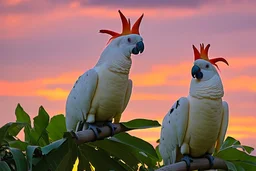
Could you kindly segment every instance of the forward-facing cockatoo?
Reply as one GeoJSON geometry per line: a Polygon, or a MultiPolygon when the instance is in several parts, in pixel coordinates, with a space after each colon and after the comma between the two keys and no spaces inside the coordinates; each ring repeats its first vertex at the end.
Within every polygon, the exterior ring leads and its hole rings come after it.
{"type": "Polygon", "coordinates": [[[219,149],[224,140],[228,124],[228,116],[229,114],[227,102],[221,100],[224,94],[222,82],[220,77],[215,67],[218,67],[216,62],[221,61],[228,65],[228,62],[223,58],[208,59],[208,55],[209,43],[204,49],[204,44],[200,45],[200,53],[193,44],[193,47],[195,61],[191,71],[192,77],[189,94],[187,97],[182,97],[176,101],[164,118],[162,124],[161,135],[159,147],[159,150],[165,165],[174,163],[182,160],[186,162],[188,168],[193,157],[207,157],[212,167],[214,157],[211,155],[215,149],[219,149]]]}
{"type": "Polygon", "coordinates": [[[114,129],[112,125],[112,120],[114,117],[114,123],[118,123],[124,110],[125,110],[130,98],[132,90],[132,80],[129,79],[129,74],[132,62],[131,58],[131,54],[138,54],[144,52],[144,46],[143,39],[139,33],[139,28],[143,15],[139,18],[131,28],[130,23],[130,19],[127,20],[125,16],[119,11],[123,28],[122,33],[118,33],[108,30],[100,30],[100,33],[106,33],[112,35],[106,47],[103,51],[96,65],[91,69],[87,71],[77,79],[66,101],[66,126],[68,131],[77,131],[87,129],[88,127],[93,130],[96,136],[100,133],[99,128],[92,123],[101,122],[106,122],[106,125],[110,126],[113,134],[114,129]]]}

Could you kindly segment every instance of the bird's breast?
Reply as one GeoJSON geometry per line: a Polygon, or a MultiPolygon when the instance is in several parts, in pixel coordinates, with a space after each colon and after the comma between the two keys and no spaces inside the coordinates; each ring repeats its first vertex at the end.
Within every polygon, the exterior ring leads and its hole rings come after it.
{"type": "Polygon", "coordinates": [[[221,125],[222,117],[222,100],[220,99],[216,100],[206,99],[195,99],[191,100],[190,101],[190,106],[189,121],[188,125],[187,134],[189,136],[189,140],[190,152],[192,156],[197,157],[203,155],[215,145],[216,140],[217,140],[221,125]]]}
{"type": "Polygon", "coordinates": [[[92,102],[92,107],[96,108],[96,120],[100,121],[103,120],[108,120],[112,119],[115,115],[120,113],[122,109],[125,97],[126,91],[128,84],[128,75],[124,74],[120,74],[109,71],[105,71],[103,72],[99,72],[98,75],[98,86],[96,90],[94,98],[92,102]]]}

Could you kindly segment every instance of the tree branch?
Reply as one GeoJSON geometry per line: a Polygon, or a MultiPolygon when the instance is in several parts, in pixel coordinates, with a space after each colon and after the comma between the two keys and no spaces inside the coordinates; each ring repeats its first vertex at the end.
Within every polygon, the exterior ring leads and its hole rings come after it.
{"type": "MultiPolygon", "coordinates": [[[[96,137],[93,131],[91,130],[86,130],[75,132],[74,132],[75,134],[76,142],[78,145],[83,143],[90,142],[97,140],[99,140],[107,137],[111,136],[111,130],[108,126],[104,126],[99,129],[101,129],[101,133],[99,135],[98,139],[96,137]]],[[[121,132],[125,132],[131,130],[133,130],[127,128],[121,124],[112,124],[116,127],[116,131],[115,129],[114,134],[120,133],[121,132]]]]}
{"type": "MultiPolygon", "coordinates": [[[[213,169],[219,169],[228,170],[224,160],[223,160],[219,158],[215,157],[214,160],[214,164],[212,168],[211,169],[209,163],[208,159],[204,158],[201,158],[193,159],[193,162],[191,162],[190,170],[196,170],[200,169],[204,170],[213,169]]],[[[156,170],[157,171],[187,171],[186,167],[186,163],[183,161],[176,163],[168,165],[167,165],[156,170]]]]}

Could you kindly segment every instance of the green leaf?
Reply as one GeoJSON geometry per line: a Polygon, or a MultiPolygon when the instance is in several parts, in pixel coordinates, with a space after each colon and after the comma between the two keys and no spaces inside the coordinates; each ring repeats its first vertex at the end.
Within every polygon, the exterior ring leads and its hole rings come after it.
{"type": "Polygon", "coordinates": [[[238,145],[233,145],[229,147],[226,147],[226,149],[229,148],[234,148],[243,150],[243,151],[248,153],[249,154],[255,149],[253,148],[248,146],[238,145]]]}
{"type": "Polygon", "coordinates": [[[222,146],[221,147],[220,151],[219,151],[213,155],[226,161],[226,163],[229,169],[231,169],[241,171],[252,171],[256,170],[256,156],[248,155],[252,152],[253,148],[248,146],[241,145],[241,143],[237,140],[231,137],[228,137],[224,142],[222,146]]]}
{"type": "Polygon", "coordinates": [[[92,146],[85,144],[83,144],[79,146],[79,152],[86,156],[90,162],[93,166],[94,168],[95,166],[96,171],[108,171],[110,170],[123,171],[127,170],[125,168],[109,156],[109,154],[100,149],[98,149],[92,146]]]}
{"type": "Polygon", "coordinates": [[[25,125],[23,124],[25,123],[18,123],[10,122],[4,125],[4,126],[0,128],[0,145],[2,141],[7,137],[9,137],[10,140],[11,138],[9,134],[9,130],[11,130],[11,133],[14,133],[13,130],[17,130],[17,128],[19,128],[25,125]]]}
{"type": "Polygon", "coordinates": [[[31,121],[29,116],[23,109],[20,104],[18,104],[15,111],[16,118],[16,122],[18,122],[27,123],[27,124],[24,129],[25,137],[25,141],[30,141],[30,137],[29,139],[30,135],[31,125],[31,121]]]}
{"type": "Polygon", "coordinates": [[[159,121],[155,121],[146,119],[136,119],[126,122],[122,122],[120,123],[126,127],[126,128],[133,129],[143,129],[157,127],[162,126],[157,122],[159,121]]]}
{"type": "Polygon", "coordinates": [[[11,170],[8,164],[4,161],[0,161],[0,171],[11,171],[11,170]]]}
{"type": "Polygon", "coordinates": [[[30,125],[31,125],[31,121],[29,116],[23,109],[20,104],[18,104],[15,111],[16,118],[16,122],[21,122],[26,123],[30,125]]]}
{"type": "Polygon", "coordinates": [[[155,150],[151,144],[143,140],[136,137],[132,136],[127,133],[121,133],[117,134],[113,137],[109,139],[129,146],[135,150],[136,150],[136,153],[132,153],[143,163],[147,163],[146,164],[151,167],[155,167],[156,166],[156,162],[159,160],[155,150]]]}
{"type": "Polygon", "coordinates": [[[220,151],[229,147],[233,145],[241,145],[240,141],[237,140],[232,137],[227,137],[223,144],[222,145],[219,151],[220,151]]]}
{"type": "Polygon", "coordinates": [[[17,136],[18,134],[21,130],[21,129],[27,125],[27,123],[19,122],[15,122],[17,123],[13,123],[8,130],[9,134],[12,136],[17,136]]]}
{"type": "Polygon", "coordinates": [[[31,144],[35,145],[44,146],[49,144],[49,139],[48,134],[46,130],[47,127],[49,122],[49,116],[42,106],[40,106],[38,114],[38,116],[34,117],[34,128],[31,130],[30,135],[31,144]]]}
{"type": "Polygon", "coordinates": [[[37,150],[41,151],[39,146],[32,146],[31,145],[27,146],[26,154],[27,156],[28,165],[30,170],[32,170],[33,158],[33,156],[36,150],[37,150]]]}
{"type": "Polygon", "coordinates": [[[41,131],[45,130],[48,125],[49,121],[49,116],[48,114],[42,106],[40,106],[38,114],[39,115],[35,117],[34,120],[34,129],[38,131],[39,132],[43,132],[41,131]]]}
{"type": "Polygon", "coordinates": [[[252,147],[243,145],[244,148],[247,153],[251,154],[251,152],[255,149],[252,147]]]}
{"type": "Polygon", "coordinates": [[[10,147],[17,148],[21,150],[21,151],[25,151],[28,145],[28,143],[26,142],[24,142],[20,140],[13,140],[15,141],[10,141],[8,142],[10,147]]]}
{"type": "Polygon", "coordinates": [[[248,171],[255,171],[256,169],[256,163],[255,162],[243,161],[232,161],[232,163],[236,165],[237,168],[240,168],[237,170],[241,169],[239,170],[248,171]]]}
{"type": "Polygon", "coordinates": [[[66,132],[67,131],[65,122],[65,118],[63,114],[59,114],[61,115],[57,115],[51,118],[51,120],[47,128],[46,129],[48,132],[49,137],[51,141],[55,141],[61,139],[63,136],[64,132],[66,132]]]}
{"type": "Polygon", "coordinates": [[[236,166],[232,163],[228,161],[225,161],[226,166],[227,164],[228,170],[233,171],[237,171],[236,166]]]}
{"type": "Polygon", "coordinates": [[[44,155],[46,155],[47,154],[54,149],[56,149],[60,147],[66,140],[64,137],[63,139],[61,139],[50,144],[41,148],[43,156],[44,155]]]}
{"type": "Polygon", "coordinates": [[[156,160],[158,160],[158,157],[155,150],[151,144],[145,141],[134,136],[132,136],[127,133],[118,133],[120,134],[116,134],[114,137],[110,138],[110,140],[122,143],[137,149],[138,150],[143,152],[152,157],[156,160]]]}
{"type": "Polygon", "coordinates": [[[235,148],[228,148],[225,150],[223,150],[219,152],[216,154],[215,155],[215,156],[225,160],[232,161],[240,161],[238,160],[245,161],[256,162],[256,156],[251,156],[248,154],[235,148]]]}
{"type": "Polygon", "coordinates": [[[159,151],[159,145],[157,145],[155,149],[159,160],[158,161],[158,162],[162,161],[162,159],[161,155],[159,151]]]}
{"type": "Polygon", "coordinates": [[[78,149],[76,144],[72,138],[71,137],[67,137],[63,143],[56,149],[51,150],[48,154],[43,157],[43,159],[39,161],[35,167],[33,167],[33,170],[39,171],[52,170],[57,171],[68,170],[72,170],[72,169],[77,157],[78,149]]]}
{"type": "Polygon", "coordinates": [[[6,136],[8,132],[8,130],[12,123],[8,123],[6,124],[0,128],[0,146],[2,142],[6,136]]]}
{"type": "Polygon", "coordinates": [[[139,169],[139,171],[147,171],[147,170],[142,164],[139,169]]]}
{"type": "Polygon", "coordinates": [[[15,162],[16,168],[17,171],[23,171],[28,170],[27,165],[26,159],[24,155],[19,149],[13,148],[9,147],[11,148],[9,148],[11,153],[12,153],[13,158],[15,162]]]}
{"type": "Polygon", "coordinates": [[[80,149],[80,147],[77,148],[79,148],[78,153],[79,162],[78,165],[78,171],[84,170],[88,171],[92,171],[88,158],[86,157],[86,153],[84,154],[80,149]]]}
{"type": "Polygon", "coordinates": [[[141,162],[135,157],[134,156],[134,149],[131,147],[125,144],[110,140],[106,139],[103,140],[97,141],[96,141],[92,143],[88,143],[91,145],[99,148],[107,152],[109,155],[114,156],[118,158],[123,160],[132,170],[137,170],[138,166],[138,164],[141,162]]]}

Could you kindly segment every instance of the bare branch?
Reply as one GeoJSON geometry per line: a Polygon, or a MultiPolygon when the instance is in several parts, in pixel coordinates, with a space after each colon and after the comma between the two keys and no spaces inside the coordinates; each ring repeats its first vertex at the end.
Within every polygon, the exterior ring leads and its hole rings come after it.
{"type": "MultiPolygon", "coordinates": [[[[85,131],[81,131],[75,132],[76,136],[77,140],[76,138],[76,143],[79,144],[85,143],[87,142],[91,142],[97,140],[95,135],[93,131],[91,130],[83,130],[85,131]]],[[[99,134],[99,138],[97,139],[101,139],[111,136],[111,130],[108,126],[104,126],[99,129],[101,129],[101,133],[99,134]]],[[[130,130],[132,130],[125,127],[121,124],[113,124],[116,128],[115,132],[113,133],[116,134],[121,132],[125,132],[130,130]]]]}
{"type": "MultiPolygon", "coordinates": [[[[214,160],[214,164],[212,168],[210,168],[210,167],[208,159],[204,158],[201,158],[193,159],[193,162],[191,162],[190,170],[196,170],[200,169],[202,170],[215,169],[219,169],[228,170],[224,160],[223,160],[219,158],[215,157],[214,160]]],[[[187,171],[186,165],[187,164],[183,161],[176,163],[168,165],[167,165],[156,170],[157,171],[187,171]]]]}

